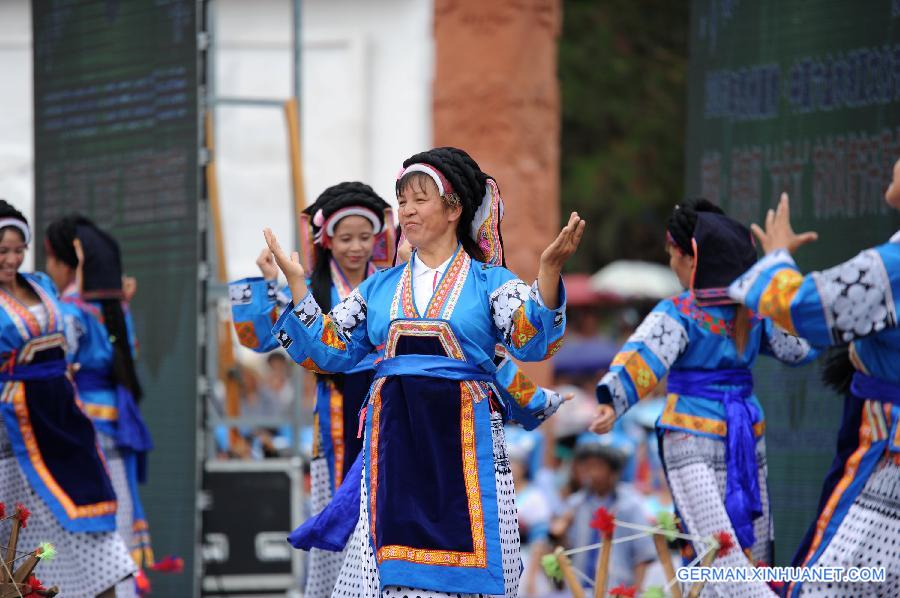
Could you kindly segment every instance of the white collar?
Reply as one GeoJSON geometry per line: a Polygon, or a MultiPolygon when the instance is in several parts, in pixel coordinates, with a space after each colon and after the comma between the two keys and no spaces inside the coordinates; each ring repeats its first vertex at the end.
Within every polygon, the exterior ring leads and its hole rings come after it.
{"type": "Polygon", "coordinates": [[[890,240],[891,243],[900,243],[900,231],[899,231],[893,235],[890,240]]]}
{"type": "Polygon", "coordinates": [[[437,272],[442,275],[448,267],[453,258],[453,254],[442,264],[435,268],[431,268],[424,263],[419,257],[417,251],[414,255],[413,273],[416,278],[433,272],[437,272]]]}

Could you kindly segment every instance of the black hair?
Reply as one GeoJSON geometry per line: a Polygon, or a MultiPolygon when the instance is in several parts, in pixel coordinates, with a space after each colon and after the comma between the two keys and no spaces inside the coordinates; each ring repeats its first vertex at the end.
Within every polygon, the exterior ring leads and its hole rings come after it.
{"type": "Polygon", "coordinates": [[[690,256],[694,255],[692,240],[699,212],[710,212],[724,215],[724,211],[717,205],[703,198],[695,198],[676,204],[667,222],[667,230],[672,239],[683,253],[690,256]]]}
{"type": "MultiPolygon", "coordinates": [[[[413,155],[402,163],[404,168],[416,163],[423,163],[432,166],[441,172],[460,199],[462,213],[457,226],[457,236],[465,251],[475,260],[484,261],[485,257],[481,249],[472,237],[469,230],[476,211],[479,207],[484,196],[486,182],[491,176],[483,172],[475,160],[463,150],[453,147],[439,147],[413,155]]],[[[422,182],[426,174],[414,172],[406,175],[397,181],[395,189],[398,197],[414,181],[422,182]]]]}
{"type": "Polygon", "coordinates": [[[850,392],[850,387],[853,375],[856,370],[850,358],[850,354],[849,345],[839,345],[841,346],[830,347],[827,353],[821,374],[821,378],[824,384],[836,391],[842,396],[847,396],[850,392]]]}
{"type": "MultiPolygon", "coordinates": [[[[24,215],[10,203],[3,199],[0,199],[0,218],[10,218],[19,220],[28,226],[28,222],[24,215]]],[[[21,230],[13,226],[7,226],[0,230],[0,239],[1,239],[6,230],[13,230],[24,238],[21,230]]]]}
{"type": "MultiPolygon", "coordinates": [[[[313,217],[321,209],[325,219],[340,209],[351,206],[360,206],[370,209],[378,218],[384,227],[384,210],[390,206],[369,186],[360,182],[343,182],[326,189],[319,195],[315,202],[303,212],[313,217]]],[[[309,274],[311,291],[315,300],[322,310],[327,313],[333,307],[331,303],[331,294],[332,282],[330,264],[331,250],[315,244],[315,265],[313,271],[309,274]]],[[[315,224],[314,229],[318,228],[315,224]]]]}
{"type": "MultiPolygon", "coordinates": [[[[140,400],[143,394],[141,385],[137,376],[126,318],[121,299],[114,297],[100,297],[93,300],[100,304],[104,325],[113,348],[112,374],[115,381],[129,390],[136,401],[140,400]]],[[[118,252],[118,246],[114,239],[85,216],[75,213],[52,222],[47,226],[46,233],[48,241],[57,258],[74,268],[78,267],[78,259],[74,252],[73,241],[78,235],[78,229],[82,227],[95,229],[105,239],[110,243],[108,250],[118,252]]],[[[121,291],[121,273],[117,273],[118,283],[121,291]]],[[[91,251],[91,247],[86,246],[85,252],[91,251]]],[[[89,274],[85,272],[86,279],[89,274]]]]}

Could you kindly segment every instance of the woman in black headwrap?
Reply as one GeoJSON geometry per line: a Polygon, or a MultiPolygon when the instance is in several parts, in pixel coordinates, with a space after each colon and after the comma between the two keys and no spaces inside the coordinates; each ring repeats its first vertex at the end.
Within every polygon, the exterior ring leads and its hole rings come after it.
{"type": "MultiPolygon", "coordinates": [[[[395,248],[392,210],[370,186],[357,182],[344,182],[328,188],[303,213],[300,224],[302,255],[310,273],[308,284],[316,300],[327,309],[340,303],[380,266],[391,265],[395,248]]],[[[311,501],[312,513],[317,514],[327,505],[355,461],[363,443],[357,434],[359,413],[372,380],[374,353],[353,369],[339,374],[317,371],[317,392],[314,419],[311,501]]],[[[230,284],[234,323],[242,344],[258,352],[268,352],[279,346],[271,332],[278,294],[276,287],[278,270],[271,252],[266,248],[257,261],[264,279],[245,279],[230,284]]],[[[331,595],[344,558],[342,550],[328,551],[311,548],[304,596],[315,598],[331,595]]]]}
{"type": "Polygon", "coordinates": [[[264,235],[278,265],[287,278],[294,305],[280,316],[272,331],[297,363],[328,371],[348,371],[383,344],[385,357],[378,362],[365,413],[365,436],[359,517],[334,596],[431,596],[495,594],[517,596],[520,567],[517,524],[510,468],[504,452],[502,417],[490,386],[495,377],[495,344],[500,341],[519,359],[534,361],[550,357],[560,345],[565,328],[564,293],[560,275],[563,264],[576,249],[585,226],[576,213],[541,257],[538,280],[529,287],[504,267],[499,227],[503,209],[497,184],[464,150],[447,147],[425,151],[406,160],[396,183],[401,228],[415,250],[408,263],[370,276],[348,297],[325,314],[306,284],[306,272],[297,254],[286,255],[269,229],[264,235]]]}
{"type": "Polygon", "coordinates": [[[133,558],[140,570],[137,577],[139,586],[146,589],[148,584],[142,569],[154,565],[148,525],[138,490],[138,483],[145,481],[147,452],[152,448],[152,441],[136,404],[143,395],[135,368],[136,345],[124,293],[120,251],[116,240],[84,216],[74,214],[50,223],[45,231],[46,269],[58,289],[66,324],[70,363],[76,364],[75,380],[84,409],[96,427],[119,503],[117,514],[117,528],[130,547],[133,558]]]}
{"type": "MultiPolygon", "coordinates": [[[[666,247],[671,267],[687,291],[659,303],[628,340],[597,387],[598,411],[590,430],[601,434],[609,431],[617,418],[652,391],[666,377],[668,402],[657,423],[660,451],[676,508],[687,531],[701,538],[724,532],[723,540],[734,544],[736,549],[721,553],[714,562],[719,567],[752,567],[761,562],[771,566],[773,537],[767,492],[763,409],[753,392],[752,366],[761,352],[793,365],[806,363],[817,355],[806,342],[776,326],[772,321],[753,316],[727,296],[728,284],[756,261],[756,252],[749,229],[725,215],[719,207],[705,200],[677,203],[666,227],[666,247]]],[[[772,592],[764,582],[708,584],[704,592],[716,596],[773,596],[772,592]]]]}
{"type": "MultiPolygon", "coordinates": [[[[68,596],[115,596],[117,583],[122,596],[134,595],[134,583],[128,578],[137,570],[123,540],[116,531],[116,499],[92,423],[76,403],[75,392],[67,373],[65,329],[62,306],[57,302],[55,286],[44,274],[25,274],[18,272],[31,239],[30,226],[19,211],[0,199],[0,382],[0,411],[4,423],[0,427],[0,500],[11,514],[19,502],[33,513],[19,536],[18,548],[31,551],[42,542],[53,542],[58,553],[55,559],[41,563],[41,576],[68,596]]],[[[0,536],[6,537],[10,523],[0,523],[0,536]]]]}

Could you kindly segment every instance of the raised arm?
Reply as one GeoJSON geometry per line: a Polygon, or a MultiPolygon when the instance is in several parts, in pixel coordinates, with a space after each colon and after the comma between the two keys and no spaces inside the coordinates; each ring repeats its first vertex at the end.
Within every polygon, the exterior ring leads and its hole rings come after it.
{"type": "Polygon", "coordinates": [[[668,299],[659,303],[637,328],[613,360],[609,370],[597,385],[596,392],[600,405],[596,419],[591,425],[592,432],[607,433],[617,418],[624,414],[630,407],[650,394],[688,345],[688,334],[672,301],[668,299]]]}

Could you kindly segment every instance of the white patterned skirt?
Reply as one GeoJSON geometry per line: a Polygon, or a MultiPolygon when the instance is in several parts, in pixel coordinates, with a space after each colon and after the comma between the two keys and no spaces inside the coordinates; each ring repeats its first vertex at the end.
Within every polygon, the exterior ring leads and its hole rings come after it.
{"type": "Polygon", "coordinates": [[[872,598],[897,596],[900,591],[900,466],[895,459],[897,454],[886,452],[880,459],[859,494],[853,501],[821,555],[807,567],[884,567],[886,576],[884,582],[867,582],[804,583],[798,588],[800,596],[847,596],[872,598]]]}
{"type": "MultiPolygon", "coordinates": [[[[332,595],[347,551],[335,552],[313,548],[309,553],[304,598],[326,598],[332,595]]],[[[330,476],[327,461],[323,456],[312,460],[311,465],[311,511],[313,515],[318,514],[328,505],[332,497],[330,476]]]]}
{"type": "MultiPolygon", "coordinates": [[[[380,593],[380,580],[376,561],[369,540],[369,524],[367,491],[363,477],[361,481],[361,501],[360,518],[347,546],[347,553],[332,597],[337,598],[477,598],[487,597],[483,594],[452,593],[395,586],[388,586],[380,593]]],[[[505,439],[502,419],[499,413],[492,413],[491,417],[495,471],[496,477],[500,538],[505,588],[505,598],[517,598],[521,567],[518,519],[512,475],[505,449],[505,439]]]]}
{"type": "MultiPolygon", "coordinates": [[[[667,475],[674,502],[688,533],[706,537],[725,530],[735,539],[735,533],[725,508],[726,470],[725,457],[725,443],[720,440],[668,429],[663,435],[662,446],[667,475]]],[[[762,513],[754,522],[755,543],[750,550],[752,561],[737,547],[714,561],[713,567],[751,567],[760,562],[771,564],[773,531],[766,480],[767,474],[765,443],[761,437],[757,442],[756,452],[762,513]]],[[[700,595],[704,597],[717,596],[732,598],[771,597],[776,595],[764,582],[746,583],[721,583],[707,584],[700,595]]],[[[697,555],[704,549],[703,545],[694,545],[697,555]]]]}
{"type": "MultiPolygon", "coordinates": [[[[60,590],[60,595],[66,598],[92,598],[115,585],[117,597],[135,596],[133,583],[130,576],[136,572],[136,566],[122,537],[116,532],[95,533],[87,532],[71,532],[62,527],[43,500],[33,491],[21,471],[8,440],[5,424],[0,421],[0,499],[10,510],[19,502],[32,512],[26,528],[21,529],[17,547],[21,551],[35,550],[43,541],[54,544],[58,552],[54,560],[40,561],[34,573],[47,587],[56,585],[60,590]]],[[[8,520],[0,523],[0,544],[5,546],[12,525],[8,520]]]]}

